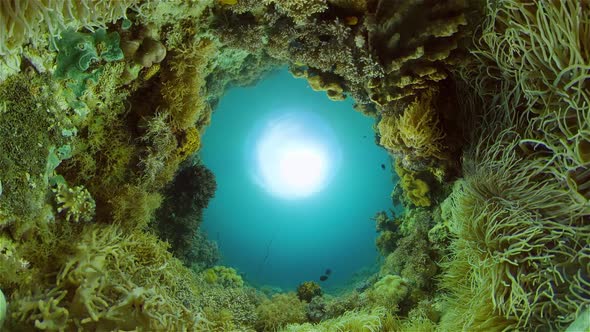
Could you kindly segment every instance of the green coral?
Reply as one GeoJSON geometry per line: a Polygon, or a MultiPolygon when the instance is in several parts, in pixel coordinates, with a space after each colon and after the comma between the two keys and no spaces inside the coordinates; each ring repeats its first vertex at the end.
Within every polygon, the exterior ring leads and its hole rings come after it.
{"type": "Polygon", "coordinates": [[[223,266],[216,266],[203,271],[202,275],[205,281],[210,284],[217,284],[221,285],[225,287],[243,287],[243,281],[241,277],[234,268],[227,267],[223,266]]]}
{"type": "Polygon", "coordinates": [[[60,146],[65,139],[60,133],[62,115],[64,110],[57,99],[60,90],[56,85],[51,83],[47,75],[38,75],[32,72],[27,72],[9,78],[0,84],[0,143],[0,169],[2,173],[2,182],[3,192],[0,198],[0,225],[7,223],[22,221],[18,226],[25,228],[31,225],[31,221],[36,220],[41,216],[44,205],[48,179],[47,174],[48,155],[52,146],[60,146]]]}
{"type": "Polygon", "coordinates": [[[397,305],[407,296],[409,288],[406,280],[397,275],[386,275],[377,282],[368,292],[369,299],[377,306],[381,306],[392,310],[396,310],[397,305]]]}
{"type": "Polygon", "coordinates": [[[71,82],[69,85],[75,97],[79,98],[83,93],[86,87],[86,82],[89,80],[97,81],[100,70],[96,68],[92,68],[93,65],[101,61],[110,62],[123,59],[123,53],[120,47],[120,35],[116,32],[107,33],[105,29],[99,29],[92,33],[83,33],[72,30],[67,30],[61,33],[61,38],[56,41],[59,53],[56,60],[57,64],[56,68],[54,72],[54,77],[60,79],[67,79],[71,82]]]}
{"type": "Polygon", "coordinates": [[[285,293],[283,294],[275,294],[271,299],[267,299],[260,304],[257,308],[256,311],[258,318],[256,325],[257,330],[262,331],[276,331],[284,327],[288,324],[298,323],[302,323],[306,322],[306,304],[298,299],[297,295],[294,293],[285,293]]]}

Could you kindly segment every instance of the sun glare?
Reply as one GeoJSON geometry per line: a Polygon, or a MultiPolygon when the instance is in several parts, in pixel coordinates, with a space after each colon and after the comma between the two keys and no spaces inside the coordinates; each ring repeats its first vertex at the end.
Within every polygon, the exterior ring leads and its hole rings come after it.
{"type": "Polygon", "coordinates": [[[266,190],[272,194],[287,199],[296,199],[308,197],[321,191],[327,183],[333,166],[329,149],[325,141],[330,139],[321,131],[322,126],[316,122],[320,119],[306,115],[289,114],[269,121],[262,131],[257,143],[257,182],[266,190]]]}

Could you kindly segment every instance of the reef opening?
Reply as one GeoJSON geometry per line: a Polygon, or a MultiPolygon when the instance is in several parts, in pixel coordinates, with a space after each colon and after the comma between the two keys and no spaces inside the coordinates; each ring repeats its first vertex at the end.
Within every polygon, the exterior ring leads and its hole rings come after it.
{"type": "Polygon", "coordinates": [[[386,151],[376,145],[372,127],[374,119],[354,111],[352,100],[335,100],[315,91],[305,80],[298,79],[284,67],[279,67],[252,86],[230,88],[220,100],[212,116],[211,124],[204,133],[199,155],[204,165],[214,172],[218,186],[215,196],[204,213],[202,228],[209,237],[218,242],[222,260],[218,263],[236,268],[248,282],[261,288],[270,287],[294,290],[301,282],[314,280],[326,289],[334,289],[356,282],[377,269],[378,254],[374,245],[376,238],[374,223],[371,219],[376,211],[385,210],[391,205],[390,193],[394,185],[391,178],[392,163],[386,151]],[[310,169],[308,152],[313,158],[321,158],[323,178],[317,183],[300,184],[307,179],[294,179],[292,184],[287,177],[301,175],[315,177],[319,175],[299,173],[299,168],[310,169]],[[342,253],[350,250],[350,243],[355,243],[355,253],[346,260],[340,260],[342,253]],[[284,162],[301,162],[300,157],[304,159],[295,169],[284,169],[284,162]],[[327,268],[334,272],[324,280],[320,280],[327,268]],[[282,174],[286,171],[294,171],[294,174],[282,174]]]}

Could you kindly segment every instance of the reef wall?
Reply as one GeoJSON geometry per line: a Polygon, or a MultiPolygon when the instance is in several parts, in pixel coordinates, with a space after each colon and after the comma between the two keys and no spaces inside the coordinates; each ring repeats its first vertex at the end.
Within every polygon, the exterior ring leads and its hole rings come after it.
{"type": "Polygon", "coordinates": [[[354,331],[563,330],[590,305],[590,120],[588,71],[590,60],[590,5],[585,1],[490,0],[486,1],[334,0],[70,1],[10,0],[0,2],[0,288],[8,301],[5,330],[32,330],[277,331],[354,331]],[[404,215],[377,214],[374,219],[380,234],[376,244],[385,258],[380,271],[354,290],[342,295],[265,294],[244,284],[235,270],[215,265],[217,249],[198,232],[202,210],[215,191],[215,178],[198,160],[200,137],[226,87],[254,84],[269,70],[287,64],[295,77],[306,79],[314,90],[323,91],[332,101],[354,98],[356,110],[375,119],[376,142],[391,153],[400,180],[391,197],[405,206],[404,215]]]}

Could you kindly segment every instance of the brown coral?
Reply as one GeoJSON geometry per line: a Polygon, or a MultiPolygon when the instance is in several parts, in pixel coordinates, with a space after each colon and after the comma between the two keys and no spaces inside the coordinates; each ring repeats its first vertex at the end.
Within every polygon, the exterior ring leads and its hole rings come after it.
{"type": "Polygon", "coordinates": [[[368,37],[368,43],[373,53],[378,55],[381,63],[385,68],[385,77],[374,79],[366,85],[373,101],[379,105],[384,106],[399,100],[410,99],[425,89],[437,86],[439,82],[447,78],[448,72],[447,65],[453,62],[453,52],[458,49],[461,27],[466,26],[467,22],[464,13],[467,6],[464,1],[422,1],[418,2],[406,0],[391,4],[387,1],[381,0],[377,5],[374,12],[369,15],[369,19],[365,23],[369,32],[368,37]]]}
{"type": "Polygon", "coordinates": [[[297,295],[300,300],[305,301],[309,303],[314,297],[323,295],[322,294],[322,292],[321,288],[316,282],[312,281],[308,281],[300,284],[297,289],[297,295]]]}

